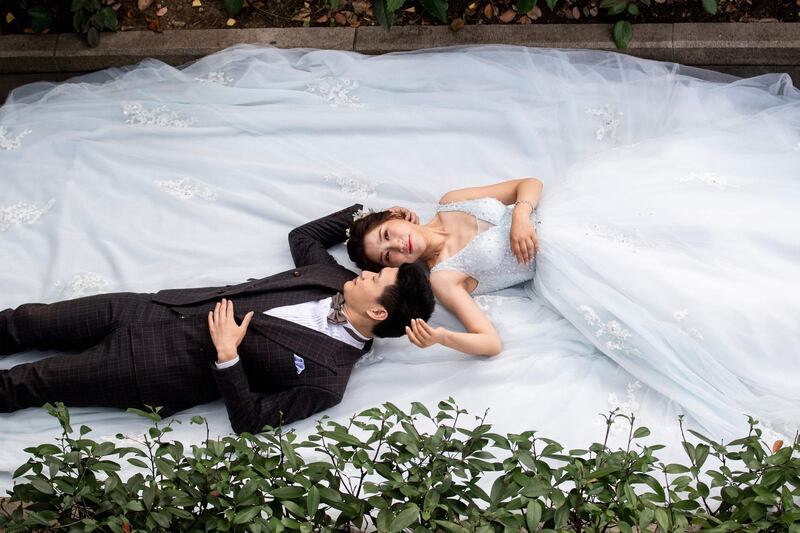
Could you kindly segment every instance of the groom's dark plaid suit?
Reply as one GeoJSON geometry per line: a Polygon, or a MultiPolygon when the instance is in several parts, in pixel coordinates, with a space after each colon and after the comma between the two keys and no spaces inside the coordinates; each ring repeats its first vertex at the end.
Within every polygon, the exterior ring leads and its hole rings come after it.
{"type": "Polygon", "coordinates": [[[82,353],[54,357],[0,371],[0,411],[10,411],[57,401],[73,406],[141,407],[145,404],[164,406],[164,413],[168,414],[223,397],[234,432],[259,431],[265,424],[276,425],[304,418],[341,402],[354,362],[370,348],[371,340],[362,351],[327,335],[262,313],[270,308],[326,298],[338,291],[357,274],[339,265],[326,249],[344,239],[344,234],[359,204],[294,229],[288,237],[296,269],[233,286],[166,290],[154,294],[120,293],[93,296],[49,304],[27,304],[0,312],[0,355],[31,349],[79,349],[82,353]],[[226,369],[215,369],[216,352],[208,332],[207,314],[222,297],[234,301],[237,323],[250,309],[256,312],[239,349],[240,362],[226,369]],[[305,370],[298,375],[294,360],[295,353],[305,360],[305,370]]]}

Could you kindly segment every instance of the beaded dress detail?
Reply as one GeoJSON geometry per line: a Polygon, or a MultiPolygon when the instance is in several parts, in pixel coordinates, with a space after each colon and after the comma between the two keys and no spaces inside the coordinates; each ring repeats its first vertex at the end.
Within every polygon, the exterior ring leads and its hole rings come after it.
{"type": "MultiPolygon", "coordinates": [[[[444,204],[437,206],[437,212],[457,211],[466,213],[475,217],[478,231],[473,239],[455,254],[431,268],[432,273],[441,270],[459,271],[468,275],[478,281],[478,285],[472,294],[477,295],[493,292],[532,279],[535,271],[535,260],[520,265],[510,248],[509,239],[514,205],[507,206],[491,196],[477,199],[444,204]]],[[[531,220],[539,227],[535,209],[531,215],[531,220]]]]}

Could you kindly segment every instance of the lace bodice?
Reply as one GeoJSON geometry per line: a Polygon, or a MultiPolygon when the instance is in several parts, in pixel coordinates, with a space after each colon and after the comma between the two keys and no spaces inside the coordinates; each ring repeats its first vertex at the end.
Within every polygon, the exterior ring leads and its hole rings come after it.
{"type": "MultiPolygon", "coordinates": [[[[472,295],[484,294],[505,288],[532,279],[535,271],[535,260],[525,264],[518,263],[510,248],[509,238],[512,219],[513,206],[507,206],[495,198],[487,197],[477,199],[450,203],[437,206],[437,212],[460,211],[474,216],[478,224],[478,234],[457,253],[434,266],[430,271],[452,270],[464,273],[478,281],[478,285],[472,295]]],[[[537,219],[535,209],[530,219],[536,224],[537,219]]]]}

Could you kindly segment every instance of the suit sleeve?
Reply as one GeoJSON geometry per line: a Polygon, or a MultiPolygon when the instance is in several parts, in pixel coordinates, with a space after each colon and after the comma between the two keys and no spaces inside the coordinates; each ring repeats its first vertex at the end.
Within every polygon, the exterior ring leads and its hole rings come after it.
{"type": "Polygon", "coordinates": [[[340,402],[342,398],[331,391],[317,387],[304,386],[269,394],[254,393],[250,388],[248,379],[240,361],[229,368],[214,369],[214,376],[226,407],[231,425],[235,433],[239,434],[244,432],[259,433],[266,424],[275,427],[309,417],[340,402]]]}
{"type": "Polygon", "coordinates": [[[294,262],[297,267],[319,264],[337,265],[336,260],[328,253],[327,249],[345,240],[346,236],[345,232],[352,222],[354,213],[362,208],[362,204],[355,204],[347,208],[313,221],[307,223],[292,230],[288,235],[290,249],[294,262]]]}

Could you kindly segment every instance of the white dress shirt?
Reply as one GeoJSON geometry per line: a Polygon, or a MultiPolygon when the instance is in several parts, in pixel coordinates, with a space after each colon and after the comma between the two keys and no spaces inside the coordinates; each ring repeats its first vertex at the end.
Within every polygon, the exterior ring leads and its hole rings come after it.
{"type": "MultiPolygon", "coordinates": [[[[318,301],[311,301],[298,304],[283,306],[264,311],[264,314],[283,319],[314,330],[359,349],[363,349],[366,342],[370,340],[362,335],[348,322],[344,324],[331,324],[327,319],[331,306],[332,297],[329,297],[318,301]]],[[[238,356],[234,359],[221,363],[216,363],[217,369],[223,369],[235,365],[239,360],[238,356]]]]}

